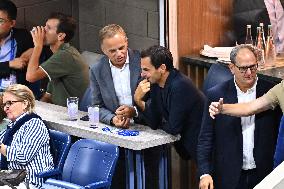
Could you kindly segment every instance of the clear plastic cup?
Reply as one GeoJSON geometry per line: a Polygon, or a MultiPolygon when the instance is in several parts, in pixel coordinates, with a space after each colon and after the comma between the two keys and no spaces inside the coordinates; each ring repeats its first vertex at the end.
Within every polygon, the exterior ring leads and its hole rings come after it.
{"type": "Polygon", "coordinates": [[[94,126],[98,125],[99,121],[99,106],[97,105],[93,106],[89,106],[88,108],[88,112],[89,120],[91,125],[94,126]]]}
{"type": "Polygon", "coordinates": [[[67,100],[67,104],[68,112],[69,120],[74,121],[78,119],[78,108],[79,98],[77,97],[68,97],[67,100]]]}

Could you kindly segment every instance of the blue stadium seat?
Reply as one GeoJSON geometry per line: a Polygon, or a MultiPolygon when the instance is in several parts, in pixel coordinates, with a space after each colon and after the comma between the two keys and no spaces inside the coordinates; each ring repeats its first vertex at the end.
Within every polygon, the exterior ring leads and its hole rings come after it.
{"type": "Polygon", "coordinates": [[[232,78],[233,78],[233,76],[230,70],[226,65],[218,64],[212,64],[209,70],[204,82],[202,91],[203,91],[205,95],[207,94],[207,90],[213,87],[218,84],[226,81],[232,78]]]}
{"type": "MultiPolygon", "coordinates": [[[[55,173],[61,173],[63,169],[64,163],[65,161],[71,145],[71,139],[70,135],[62,132],[53,130],[49,130],[49,132],[51,140],[51,145],[52,147],[51,152],[53,156],[54,164],[55,165],[53,170],[46,171],[38,174],[36,175],[37,177],[46,179],[48,178],[55,173]]],[[[47,124],[46,121],[45,124],[47,124]]]]}
{"type": "Polygon", "coordinates": [[[93,140],[87,139],[81,139],[72,145],[65,162],[62,174],[62,180],[48,179],[41,188],[50,189],[55,188],[76,189],[91,188],[89,189],[98,188],[110,188],[111,182],[115,167],[119,152],[117,146],[110,144],[93,140]]]}

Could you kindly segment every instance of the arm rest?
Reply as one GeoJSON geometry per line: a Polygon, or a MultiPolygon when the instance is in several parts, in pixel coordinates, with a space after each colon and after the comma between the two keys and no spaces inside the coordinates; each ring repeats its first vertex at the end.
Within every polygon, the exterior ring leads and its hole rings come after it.
{"type": "Polygon", "coordinates": [[[59,180],[52,179],[48,179],[45,183],[45,184],[54,186],[61,187],[65,189],[84,189],[84,187],[79,185],[63,181],[59,180]]]}
{"type": "Polygon", "coordinates": [[[94,189],[110,186],[111,184],[111,183],[107,181],[101,181],[97,182],[90,184],[86,186],[85,187],[85,188],[90,189],[94,189]]]}
{"type": "Polygon", "coordinates": [[[52,169],[54,170],[50,170],[46,171],[36,174],[36,177],[41,178],[47,178],[56,176],[61,174],[61,171],[58,169],[52,169]]]}

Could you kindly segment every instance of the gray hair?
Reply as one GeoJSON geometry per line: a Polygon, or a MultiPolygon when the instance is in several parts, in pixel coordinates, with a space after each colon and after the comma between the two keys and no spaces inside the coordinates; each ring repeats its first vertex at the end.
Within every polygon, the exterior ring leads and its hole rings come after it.
{"type": "Polygon", "coordinates": [[[231,63],[236,64],[236,57],[241,49],[247,49],[252,52],[257,60],[258,62],[260,57],[261,58],[259,55],[260,51],[256,48],[249,44],[242,44],[240,45],[239,45],[233,48],[230,54],[230,57],[231,63]]]}
{"type": "Polygon", "coordinates": [[[99,32],[99,38],[101,45],[103,41],[103,40],[107,38],[110,38],[116,35],[117,34],[122,34],[127,39],[126,33],[125,33],[124,29],[120,26],[116,24],[111,24],[109,25],[108,25],[102,28],[99,32]]]}
{"type": "Polygon", "coordinates": [[[26,112],[31,113],[33,112],[35,105],[35,97],[33,93],[27,86],[19,84],[13,84],[15,85],[10,85],[10,86],[6,88],[5,93],[9,93],[15,96],[20,100],[26,101],[28,103],[27,105],[26,112]]]}

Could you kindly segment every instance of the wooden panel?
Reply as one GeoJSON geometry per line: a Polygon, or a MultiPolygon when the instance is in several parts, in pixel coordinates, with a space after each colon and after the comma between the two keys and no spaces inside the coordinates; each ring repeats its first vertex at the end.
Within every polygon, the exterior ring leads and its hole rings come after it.
{"type": "Polygon", "coordinates": [[[179,57],[190,54],[198,54],[203,45],[206,44],[213,46],[217,46],[225,44],[228,40],[227,36],[230,31],[231,26],[230,25],[231,18],[232,0],[205,0],[201,1],[191,0],[180,0],[178,6],[177,18],[178,22],[177,30],[177,40],[179,57]]]}

